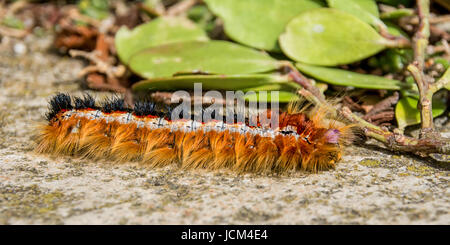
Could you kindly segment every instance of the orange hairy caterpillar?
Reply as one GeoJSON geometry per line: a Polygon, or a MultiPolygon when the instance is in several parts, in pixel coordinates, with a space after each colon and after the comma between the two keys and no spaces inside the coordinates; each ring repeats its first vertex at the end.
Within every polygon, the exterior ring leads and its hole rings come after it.
{"type": "Polygon", "coordinates": [[[193,120],[170,120],[171,108],[161,106],[149,101],[137,101],[133,109],[127,108],[122,99],[116,98],[107,100],[97,107],[95,100],[88,94],[84,98],[74,97],[64,94],[58,94],[50,100],[49,113],[47,114],[48,124],[42,127],[38,139],[37,152],[57,155],[61,154],[96,159],[109,159],[117,162],[136,161],[151,167],[161,167],[173,164],[185,169],[230,169],[240,173],[247,172],[282,172],[294,170],[304,170],[315,171],[333,168],[340,158],[343,145],[348,141],[351,134],[351,126],[346,126],[336,120],[327,118],[324,109],[317,108],[307,115],[294,105],[288,112],[279,113],[278,128],[272,130],[249,126],[247,121],[243,123],[228,123],[221,121],[200,122],[193,120]]]}

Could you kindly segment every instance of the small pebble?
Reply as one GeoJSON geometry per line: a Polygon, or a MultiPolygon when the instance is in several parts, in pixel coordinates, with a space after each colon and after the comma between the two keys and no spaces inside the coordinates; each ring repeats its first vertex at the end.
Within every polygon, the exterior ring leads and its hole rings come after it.
{"type": "Polygon", "coordinates": [[[23,55],[27,52],[27,48],[24,44],[20,42],[20,43],[15,44],[13,48],[15,53],[15,54],[19,55],[23,55]]]}

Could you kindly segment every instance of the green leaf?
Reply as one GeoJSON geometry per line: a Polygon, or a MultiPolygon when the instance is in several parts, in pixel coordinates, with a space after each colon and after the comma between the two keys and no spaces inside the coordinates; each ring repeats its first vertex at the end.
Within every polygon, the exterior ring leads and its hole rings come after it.
{"type": "Polygon", "coordinates": [[[389,20],[398,19],[402,17],[411,16],[413,16],[415,12],[413,11],[415,10],[407,8],[403,8],[401,9],[396,9],[392,11],[388,12],[385,12],[380,15],[380,19],[381,17],[383,20],[387,19],[389,20]]]}
{"type": "MultiPolygon", "coordinates": [[[[269,90],[276,89],[281,89],[283,84],[289,83],[289,77],[276,74],[251,74],[249,75],[187,75],[163,78],[144,80],[134,84],[132,88],[135,91],[154,91],[161,90],[172,91],[184,89],[185,90],[192,90],[194,87],[194,83],[202,83],[202,88],[209,90],[238,90],[248,88],[272,85],[276,85],[269,90]]],[[[267,91],[269,87],[263,88],[267,91]]]]}
{"type": "Polygon", "coordinates": [[[370,25],[350,14],[334,9],[323,8],[304,12],[290,21],[286,28],[286,32],[280,36],[280,44],[283,51],[287,56],[293,59],[304,63],[316,65],[333,66],[341,64],[347,64],[364,59],[386,48],[389,41],[380,36],[370,25]]]}
{"type": "Polygon", "coordinates": [[[240,45],[225,41],[211,41],[207,42],[191,41],[189,42],[181,42],[150,48],[135,55],[130,59],[129,66],[134,72],[147,79],[154,78],[169,77],[179,72],[186,72],[230,75],[260,73],[275,70],[280,66],[280,62],[272,58],[266,54],[240,45]]]}
{"type": "Polygon", "coordinates": [[[415,1],[413,0],[377,0],[377,2],[382,2],[380,3],[388,4],[394,6],[402,5],[407,7],[410,6],[414,5],[415,1]]]}
{"type": "Polygon", "coordinates": [[[207,41],[208,37],[204,31],[189,20],[185,18],[167,17],[161,17],[149,22],[138,26],[132,30],[130,30],[124,26],[120,28],[115,37],[115,43],[118,55],[121,61],[126,64],[128,63],[130,57],[134,54],[144,49],[170,43],[185,41],[207,41]]]}
{"type": "MultiPolygon", "coordinates": [[[[421,120],[419,111],[417,108],[418,100],[414,98],[408,97],[404,97],[397,104],[395,109],[395,113],[399,129],[403,130],[407,126],[419,124],[421,120]]],[[[432,113],[434,118],[440,115],[445,111],[446,107],[445,103],[441,100],[433,99],[432,106],[432,113]]]]}
{"type": "Polygon", "coordinates": [[[215,17],[207,7],[206,5],[197,5],[191,8],[190,8],[188,12],[186,13],[188,18],[194,22],[198,25],[208,33],[211,33],[216,27],[215,21],[215,17]]]}
{"type": "Polygon", "coordinates": [[[402,36],[408,39],[410,39],[409,38],[408,34],[403,31],[400,27],[393,23],[389,21],[385,21],[386,27],[387,25],[387,30],[389,33],[390,34],[394,36],[402,36]]]}
{"type": "Polygon", "coordinates": [[[19,19],[13,16],[8,16],[1,20],[1,24],[11,28],[19,29],[23,30],[25,27],[24,23],[19,19]]]}
{"type": "Polygon", "coordinates": [[[393,73],[401,72],[408,64],[412,62],[413,58],[413,50],[411,49],[403,49],[396,48],[392,49],[389,49],[384,51],[379,55],[377,56],[378,60],[378,62],[377,67],[381,68],[383,71],[393,73]]]}
{"type": "Polygon", "coordinates": [[[78,4],[78,9],[79,7],[81,13],[93,18],[100,20],[106,18],[109,14],[109,5],[108,0],[80,0],[78,4]]]}
{"type": "Polygon", "coordinates": [[[160,6],[158,5],[161,5],[162,0],[144,0],[143,2],[143,6],[144,5],[149,8],[156,8],[160,6]]]}
{"type": "Polygon", "coordinates": [[[361,74],[345,70],[334,68],[323,67],[315,66],[308,65],[300,63],[296,63],[296,67],[302,72],[310,76],[333,85],[348,86],[352,86],[357,88],[376,89],[396,90],[407,89],[411,88],[411,84],[402,83],[401,81],[395,80],[373,75],[361,74]]]}
{"type": "Polygon", "coordinates": [[[443,82],[441,81],[445,80],[444,83],[446,83],[445,89],[450,90],[450,68],[446,68],[446,70],[442,76],[437,82],[443,82]],[[448,82],[445,82],[446,81],[448,82]]]}
{"type": "Polygon", "coordinates": [[[374,26],[383,25],[382,21],[379,18],[379,14],[377,5],[374,0],[327,0],[330,7],[341,10],[341,11],[346,12],[353,15],[361,20],[374,26]]]}
{"type": "Polygon", "coordinates": [[[303,11],[321,7],[320,1],[310,0],[244,0],[205,0],[209,8],[224,21],[224,28],[227,35],[232,39],[243,44],[256,48],[273,51],[280,51],[277,42],[279,36],[283,31],[288,21],[303,11]]]}
{"type": "Polygon", "coordinates": [[[437,57],[434,59],[434,63],[439,64],[441,64],[444,68],[446,71],[450,66],[450,60],[446,59],[443,57],[437,57]]]}
{"type": "Polygon", "coordinates": [[[285,103],[291,100],[300,98],[294,93],[300,87],[298,84],[291,82],[287,76],[276,74],[253,74],[251,75],[188,75],[165,78],[145,80],[139,82],[133,85],[133,91],[165,91],[188,90],[193,90],[195,83],[202,83],[202,90],[214,90],[231,91],[240,90],[244,92],[254,91],[256,93],[256,97],[254,99],[251,95],[244,96],[244,99],[251,101],[259,100],[259,91],[268,91],[268,101],[271,101],[270,91],[279,91],[279,103],[285,103]]]}
{"type": "MultiPolygon", "coordinates": [[[[298,100],[302,99],[297,94],[287,91],[279,91],[278,95],[278,99],[277,97],[279,103],[288,103],[292,101],[298,100]]],[[[247,101],[251,102],[252,101],[259,101],[260,99],[260,92],[256,92],[255,95],[249,94],[244,95],[244,99],[247,101]]],[[[271,101],[276,98],[272,98],[270,91],[266,91],[267,93],[266,101],[268,102],[272,102],[271,101]]]]}

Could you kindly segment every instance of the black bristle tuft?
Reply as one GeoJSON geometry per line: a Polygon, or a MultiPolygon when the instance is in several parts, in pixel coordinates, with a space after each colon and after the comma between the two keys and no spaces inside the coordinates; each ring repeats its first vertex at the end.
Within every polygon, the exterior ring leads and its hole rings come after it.
{"type": "Polygon", "coordinates": [[[74,108],[77,109],[97,109],[99,108],[95,106],[95,99],[89,94],[87,93],[83,95],[83,98],[78,97],[74,97],[74,108]]]}
{"type": "Polygon", "coordinates": [[[209,120],[215,120],[217,116],[218,119],[223,121],[225,117],[224,116],[223,114],[216,115],[216,110],[213,110],[215,109],[208,107],[210,106],[203,105],[202,112],[201,111],[202,120],[205,120],[207,116],[211,119],[209,120]]]}
{"type": "Polygon", "coordinates": [[[177,106],[173,105],[165,105],[165,113],[164,117],[167,119],[171,119],[172,115],[172,113],[174,109],[177,106]]]}
{"type": "Polygon", "coordinates": [[[172,106],[165,104],[158,104],[158,110],[156,114],[158,116],[163,118],[170,119],[170,118],[172,114],[172,106]]]}
{"type": "MultiPolygon", "coordinates": [[[[133,109],[128,108],[123,98],[115,96],[107,98],[98,106],[96,106],[96,101],[90,94],[86,93],[81,97],[73,97],[73,105],[72,103],[72,99],[68,94],[58,93],[49,101],[49,111],[46,115],[47,120],[51,120],[59,113],[63,110],[68,110],[77,109],[75,110],[91,109],[100,110],[105,113],[122,112],[130,112],[137,116],[155,116],[171,120],[172,113],[179,104],[173,104],[169,105],[153,100],[149,98],[135,102],[133,109]]],[[[204,105],[198,116],[204,120],[207,114],[211,119],[215,119],[216,115],[216,111],[204,105]]],[[[196,113],[192,111],[188,117],[192,120],[196,120],[196,113]]],[[[221,119],[225,121],[227,117],[223,114],[218,116],[219,120],[221,119]]],[[[234,122],[237,122],[237,115],[233,113],[234,122]]],[[[182,118],[182,110],[178,118],[182,118]]],[[[245,117],[246,123],[248,123],[248,118],[245,117]]]]}
{"type": "Polygon", "coordinates": [[[130,110],[130,109],[126,107],[124,99],[118,97],[114,97],[110,99],[106,99],[102,104],[101,108],[103,112],[108,113],[119,111],[125,112],[129,112],[130,110]]]}
{"type": "Polygon", "coordinates": [[[154,113],[155,116],[164,118],[166,115],[167,107],[165,106],[157,105],[157,107],[154,113]]]}
{"type": "Polygon", "coordinates": [[[155,103],[151,101],[136,101],[133,111],[136,116],[145,116],[152,115],[155,113],[156,107],[156,103],[155,103]]]}
{"type": "Polygon", "coordinates": [[[71,98],[68,94],[59,93],[50,99],[49,104],[49,110],[47,114],[46,115],[46,119],[49,121],[53,119],[61,110],[72,110],[73,106],[71,102],[71,98]]]}
{"type": "Polygon", "coordinates": [[[171,117],[172,112],[175,107],[171,106],[173,105],[164,104],[162,109],[161,110],[161,117],[168,119],[172,118],[171,117]]]}

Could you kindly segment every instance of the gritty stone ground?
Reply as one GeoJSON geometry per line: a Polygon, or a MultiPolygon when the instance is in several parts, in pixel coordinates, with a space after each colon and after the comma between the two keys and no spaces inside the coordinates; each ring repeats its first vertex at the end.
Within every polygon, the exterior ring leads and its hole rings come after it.
{"type": "MultiPolygon", "coordinates": [[[[51,38],[37,38],[32,36],[20,41],[3,38],[0,49],[0,224],[446,224],[450,224],[449,205],[449,164],[439,163],[410,156],[395,155],[377,147],[350,147],[336,169],[315,174],[301,173],[284,176],[237,175],[231,172],[183,171],[172,168],[150,169],[134,164],[117,164],[64,157],[52,158],[47,156],[35,154],[33,136],[36,132],[36,125],[44,122],[48,98],[57,91],[80,94],[82,90],[76,80],[76,75],[83,65],[81,61],[59,56],[47,50],[51,43],[51,38]]],[[[449,138],[450,127],[444,122],[440,129],[449,138]]],[[[97,97],[102,97],[107,93],[96,93],[97,97]]]]}

